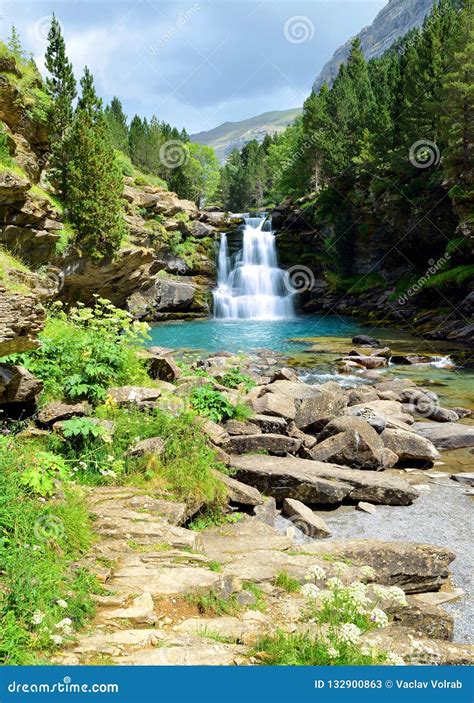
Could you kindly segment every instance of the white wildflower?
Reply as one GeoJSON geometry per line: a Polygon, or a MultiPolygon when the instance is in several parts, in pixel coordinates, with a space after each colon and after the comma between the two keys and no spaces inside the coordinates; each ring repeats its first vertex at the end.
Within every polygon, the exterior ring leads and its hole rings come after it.
{"type": "Polygon", "coordinates": [[[366,577],[371,579],[375,578],[376,574],[375,570],[370,566],[368,565],[363,565],[360,570],[362,575],[366,577]]]}
{"type": "Polygon", "coordinates": [[[397,654],[393,653],[388,653],[386,659],[386,663],[390,665],[400,666],[404,666],[405,662],[401,656],[397,654]]]}
{"type": "Polygon", "coordinates": [[[308,570],[307,574],[307,578],[313,578],[316,580],[321,580],[325,578],[326,576],[326,571],[321,566],[317,565],[312,565],[308,570]]]}
{"type": "Polygon", "coordinates": [[[407,606],[408,604],[405,593],[402,589],[396,586],[392,586],[387,590],[386,597],[391,600],[402,606],[407,606]]]}
{"type": "Polygon", "coordinates": [[[41,624],[45,616],[43,612],[39,610],[35,610],[33,613],[32,618],[32,622],[35,626],[41,624]]]}
{"type": "Polygon", "coordinates": [[[366,645],[365,645],[361,647],[360,651],[363,656],[371,656],[372,654],[372,652],[371,648],[366,645]]]}
{"type": "Polygon", "coordinates": [[[60,629],[65,629],[70,628],[72,624],[72,620],[69,618],[65,618],[57,623],[56,622],[55,628],[60,629]]]}
{"type": "Polygon", "coordinates": [[[335,562],[333,566],[334,570],[336,574],[341,575],[345,573],[349,570],[349,568],[345,563],[341,562],[335,562]]]}
{"type": "Polygon", "coordinates": [[[327,605],[331,604],[334,600],[334,594],[330,591],[322,591],[320,594],[320,600],[323,604],[327,605]]]}
{"type": "Polygon", "coordinates": [[[326,581],[326,587],[330,590],[331,590],[335,591],[340,589],[343,588],[343,584],[341,580],[337,577],[332,577],[326,581]]]}
{"type": "Polygon", "coordinates": [[[388,626],[388,616],[384,611],[379,608],[374,608],[370,614],[370,619],[378,628],[382,628],[388,626]]]}
{"type": "Polygon", "coordinates": [[[388,589],[385,587],[377,584],[373,586],[373,592],[376,597],[380,599],[387,599],[388,589]]]}
{"type": "Polygon", "coordinates": [[[301,588],[301,592],[305,597],[310,598],[312,599],[317,597],[320,589],[315,585],[310,583],[306,583],[308,584],[304,584],[301,588]]]}
{"type": "Polygon", "coordinates": [[[62,599],[58,599],[56,602],[56,604],[60,607],[64,609],[68,607],[68,605],[66,601],[62,599]]]}
{"type": "Polygon", "coordinates": [[[59,646],[63,642],[63,638],[61,635],[53,634],[49,636],[51,637],[50,638],[54,644],[59,646]]]}
{"type": "Polygon", "coordinates": [[[116,459],[115,458],[114,456],[109,454],[107,457],[107,461],[112,462],[116,459]]]}
{"type": "Polygon", "coordinates": [[[353,582],[347,588],[347,592],[353,604],[356,608],[359,613],[363,613],[370,604],[370,600],[366,594],[366,587],[364,584],[357,582],[353,582]]]}
{"type": "Polygon", "coordinates": [[[346,623],[341,626],[339,633],[339,639],[344,642],[348,644],[355,644],[359,641],[361,634],[361,630],[355,624],[351,623],[346,623]]]}
{"type": "Polygon", "coordinates": [[[327,651],[329,658],[334,659],[340,656],[340,652],[335,648],[336,647],[330,646],[327,651]]]}

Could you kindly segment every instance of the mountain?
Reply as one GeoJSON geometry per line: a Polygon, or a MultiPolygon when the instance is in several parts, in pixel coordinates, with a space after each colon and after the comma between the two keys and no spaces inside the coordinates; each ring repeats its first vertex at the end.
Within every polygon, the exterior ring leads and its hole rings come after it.
{"type": "Polygon", "coordinates": [[[191,141],[213,147],[218,158],[223,161],[233,148],[241,148],[254,138],[261,142],[267,134],[274,134],[282,131],[295,120],[298,115],[302,113],[302,108],[295,108],[287,110],[266,112],[248,119],[236,122],[226,122],[215,128],[208,131],[203,131],[190,136],[191,141]]]}
{"type": "MultiPolygon", "coordinates": [[[[424,19],[435,3],[435,0],[389,0],[388,4],[379,12],[370,26],[364,28],[357,36],[360,40],[363,53],[367,59],[379,56],[385,51],[398,39],[414,28],[420,27],[424,19]]],[[[347,59],[350,50],[352,38],[343,45],[337,49],[332,58],[325,64],[314,82],[313,91],[317,93],[324,83],[331,85],[339,70],[340,65],[347,59]]]]}

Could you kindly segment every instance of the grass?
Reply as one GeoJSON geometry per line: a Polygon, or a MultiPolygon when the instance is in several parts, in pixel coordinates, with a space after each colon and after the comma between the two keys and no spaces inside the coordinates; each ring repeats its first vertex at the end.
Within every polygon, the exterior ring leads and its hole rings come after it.
{"type": "Polygon", "coordinates": [[[73,628],[78,630],[95,610],[90,594],[100,590],[94,576],[78,566],[71,568],[71,563],[78,560],[91,546],[92,534],[89,518],[81,497],[75,490],[65,489],[64,498],[43,502],[26,492],[20,481],[22,471],[28,466],[38,447],[35,443],[20,442],[15,438],[1,437],[0,442],[0,567],[4,587],[0,593],[0,662],[7,664],[24,664],[39,663],[56,648],[54,637],[62,632],[55,626],[66,617],[71,619],[73,628]]]}
{"type": "Polygon", "coordinates": [[[288,593],[294,593],[299,591],[301,586],[300,582],[285,572],[280,572],[275,579],[275,586],[283,589],[288,593]]]}
{"type": "Polygon", "coordinates": [[[193,518],[188,527],[190,530],[199,531],[216,526],[228,524],[234,524],[244,518],[243,514],[236,512],[229,514],[224,514],[221,509],[214,507],[206,507],[202,512],[193,518]]]}
{"type": "Polygon", "coordinates": [[[302,634],[289,634],[279,630],[275,635],[262,637],[255,645],[252,653],[257,659],[261,665],[282,666],[313,666],[346,665],[366,666],[383,662],[385,658],[381,655],[375,658],[370,654],[366,655],[362,654],[358,646],[346,644],[334,649],[338,652],[338,656],[331,656],[331,650],[324,638],[312,637],[302,634]]]}
{"type": "Polygon", "coordinates": [[[426,288],[438,288],[443,289],[454,286],[455,287],[462,287],[470,281],[474,281],[474,264],[466,264],[435,274],[425,281],[424,286],[426,288]]]}
{"type": "Polygon", "coordinates": [[[28,293],[29,289],[27,285],[17,280],[15,276],[15,272],[26,273],[29,271],[28,267],[8,252],[0,248],[0,284],[10,291],[20,293],[28,293]]]}

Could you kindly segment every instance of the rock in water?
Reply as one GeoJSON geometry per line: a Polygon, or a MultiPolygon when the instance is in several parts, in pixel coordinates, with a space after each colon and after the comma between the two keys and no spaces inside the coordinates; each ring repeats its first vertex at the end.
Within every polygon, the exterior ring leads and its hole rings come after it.
{"type": "Polygon", "coordinates": [[[328,537],[332,534],[329,528],[323,519],[318,516],[309,508],[301,502],[293,499],[287,498],[283,504],[283,511],[293,523],[299,529],[306,535],[313,538],[328,537]]]}

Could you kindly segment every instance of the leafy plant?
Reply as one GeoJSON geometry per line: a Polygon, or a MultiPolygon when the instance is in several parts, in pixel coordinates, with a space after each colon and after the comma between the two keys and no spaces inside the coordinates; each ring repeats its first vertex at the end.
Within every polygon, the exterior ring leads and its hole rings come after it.
{"type": "Polygon", "coordinates": [[[105,429],[98,424],[93,422],[91,419],[82,417],[77,417],[64,421],[62,431],[65,438],[79,438],[82,440],[95,439],[103,437],[106,433],[105,429]]]}
{"type": "Polygon", "coordinates": [[[223,385],[229,388],[233,389],[237,388],[242,384],[246,390],[249,390],[257,385],[251,377],[247,375],[242,373],[239,368],[233,368],[224,374],[221,381],[223,385]]]}
{"type": "Polygon", "coordinates": [[[230,403],[221,392],[213,389],[211,385],[205,385],[193,389],[190,398],[191,406],[200,414],[208,417],[215,422],[220,422],[227,419],[230,419],[236,416],[236,407],[230,403]]]}
{"type": "Polygon", "coordinates": [[[26,488],[29,492],[45,497],[49,497],[54,493],[56,480],[67,480],[70,474],[66,464],[63,458],[49,452],[44,451],[40,451],[34,456],[28,457],[32,464],[22,472],[20,479],[20,484],[26,488]]]}

